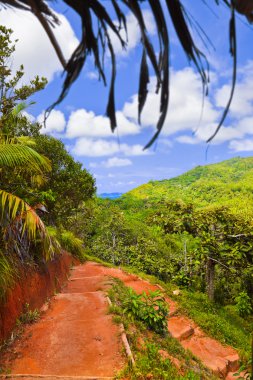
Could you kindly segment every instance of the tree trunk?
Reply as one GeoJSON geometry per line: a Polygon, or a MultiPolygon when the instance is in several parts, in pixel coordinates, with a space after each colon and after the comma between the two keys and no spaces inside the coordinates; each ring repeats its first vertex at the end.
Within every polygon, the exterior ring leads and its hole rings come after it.
{"type": "Polygon", "coordinates": [[[207,294],[210,301],[213,301],[214,299],[214,289],[215,271],[215,262],[210,258],[209,257],[207,261],[206,272],[207,290],[207,294]]]}

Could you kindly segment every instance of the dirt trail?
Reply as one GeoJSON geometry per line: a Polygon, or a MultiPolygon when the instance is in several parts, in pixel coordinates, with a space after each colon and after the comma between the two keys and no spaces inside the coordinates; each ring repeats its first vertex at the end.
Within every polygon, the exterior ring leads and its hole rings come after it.
{"type": "MultiPolygon", "coordinates": [[[[74,376],[76,380],[80,379],[101,379],[112,378],[116,371],[122,368],[126,360],[122,356],[122,347],[119,336],[119,328],[112,323],[111,316],[107,315],[107,305],[104,292],[108,285],[108,277],[120,278],[126,285],[132,288],[138,293],[151,291],[159,289],[159,285],[153,285],[135,275],[128,274],[119,269],[105,267],[96,263],[88,262],[84,264],[73,268],[70,280],[62,292],[53,298],[49,308],[43,315],[39,322],[26,328],[24,336],[15,347],[15,359],[9,357],[9,367],[14,379],[16,374],[35,375],[21,378],[25,380],[42,378],[36,375],[42,375],[51,380],[57,380],[58,376],[63,380],[68,380],[74,376]]],[[[170,309],[170,316],[168,322],[168,329],[172,336],[179,340],[183,347],[188,349],[218,376],[224,379],[237,379],[231,375],[239,368],[239,358],[237,353],[233,348],[226,346],[209,337],[191,320],[184,316],[176,314],[177,306],[175,302],[167,298],[170,309]]]]}
{"type": "Polygon", "coordinates": [[[90,270],[90,263],[73,268],[70,278],[65,288],[51,300],[50,307],[43,314],[38,322],[25,328],[25,332],[20,342],[15,345],[14,349],[15,359],[11,354],[5,364],[12,374],[11,378],[20,377],[14,375],[35,375],[22,377],[23,380],[30,379],[40,379],[39,375],[54,380],[59,376],[62,380],[77,376],[76,380],[81,379],[112,379],[116,372],[124,366],[126,360],[122,355],[123,348],[121,343],[119,327],[112,323],[112,317],[107,314],[108,306],[104,291],[107,286],[103,270],[98,276],[94,265],[94,271],[90,270]]]}
{"type": "MultiPolygon", "coordinates": [[[[218,376],[224,379],[237,379],[233,375],[239,369],[239,357],[237,351],[228,346],[224,346],[219,342],[207,336],[193,321],[186,317],[181,315],[175,315],[177,310],[177,306],[175,302],[168,298],[166,298],[167,303],[169,304],[170,314],[168,321],[168,329],[172,336],[178,340],[179,340],[183,347],[190,350],[193,354],[203,362],[206,367],[210,369],[218,376]]],[[[134,289],[138,293],[152,291],[160,289],[160,285],[154,285],[145,280],[141,279],[137,275],[128,274],[119,269],[111,268],[106,268],[100,265],[93,263],[87,263],[86,270],[91,273],[95,271],[97,275],[102,274],[120,279],[128,286],[134,289]]]]}

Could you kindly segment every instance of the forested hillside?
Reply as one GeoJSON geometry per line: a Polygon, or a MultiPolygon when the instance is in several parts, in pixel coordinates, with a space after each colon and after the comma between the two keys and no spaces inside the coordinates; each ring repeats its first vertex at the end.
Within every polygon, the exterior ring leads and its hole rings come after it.
{"type": "Polygon", "coordinates": [[[135,197],[139,199],[166,200],[179,199],[196,204],[198,207],[210,204],[219,204],[236,205],[239,199],[241,204],[253,205],[253,157],[242,158],[238,157],[216,164],[204,166],[199,166],[178,177],[167,180],[157,181],[152,181],[137,188],[129,192],[127,195],[135,197]]]}
{"type": "Polygon", "coordinates": [[[150,182],[135,189],[115,200],[103,200],[98,199],[93,218],[93,227],[90,232],[91,254],[114,264],[130,267],[136,271],[152,275],[173,287],[179,287],[183,292],[181,297],[182,307],[208,332],[233,346],[249,353],[250,347],[249,339],[252,323],[253,285],[253,157],[247,158],[236,158],[216,164],[196,168],[178,177],[168,180],[150,182]]]}

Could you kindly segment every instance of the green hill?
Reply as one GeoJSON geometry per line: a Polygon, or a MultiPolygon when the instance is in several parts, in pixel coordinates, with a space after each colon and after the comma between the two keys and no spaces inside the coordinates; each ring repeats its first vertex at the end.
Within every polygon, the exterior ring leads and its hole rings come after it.
{"type": "Polygon", "coordinates": [[[235,207],[239,200],[240,206],[253,207],[253,157],[242,158],[238,157],[215,164],[203,166],[198,166],[182,175],[168,180],[152,181],[146,184],[142,185],[127,193],[126,197],[133,197],[145,200],[170,200],[181,199],[187,202],[191,202],[200,206],[204,206],[210,204],[233,204],[235,207]]]}

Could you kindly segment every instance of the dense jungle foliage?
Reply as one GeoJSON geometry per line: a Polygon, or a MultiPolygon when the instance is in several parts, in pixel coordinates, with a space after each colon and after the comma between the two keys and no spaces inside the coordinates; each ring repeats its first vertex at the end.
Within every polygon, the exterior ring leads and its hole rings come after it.
{"type": "Polygon", "coordinates": [[[233,303],[239,296],[248,301],[247,311],[240,311],[249,315],[251,311],[253,288],[253,269],[252,265],[253,233],[253,213],[252,202],[253,186],[252,182],[253,170],[253,158],[236,158],[217,164],[196,168],[174,179],[148,183],[128,193],[116,200],[99,200],[94,225],[99,226],[93,231],[92,252],[104,259],[119,265],[131,265],[146,273],[154,275],[165,281],[172,281],[180,286],[185,286],[192,290],[207,292],[210,299],[214,299],[222,304],[233,303]]]}
{"type": "Polygon", "coordinates": [[[105,261],[154,276],[172,289],[180,288],[182,292],[180,298],[181,307],[210,334],[235,347],[250,352],[250,334],[252,330],[253,282],[253,195],[253,157],[236,158],[213,165],[198,167],[176,178],[145,184],[114,200],[106,199],[97,199],[97,205],[94,210],[89,233],[90,241],[90,253],[105,261]]]}

